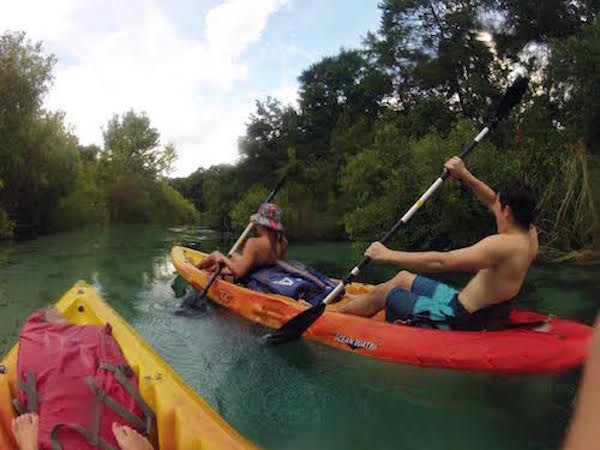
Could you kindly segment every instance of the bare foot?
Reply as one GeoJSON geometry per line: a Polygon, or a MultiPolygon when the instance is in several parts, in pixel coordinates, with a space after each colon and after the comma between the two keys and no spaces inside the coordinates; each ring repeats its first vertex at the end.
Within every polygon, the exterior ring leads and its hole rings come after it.
{"type": "Polygon", "coordinates": [[[12,422],[12,430],[20,450],[38,450],[38,436],[39,424],[38,415],[35,413],[28,413],[16,417],[12,422]]]}
{"type": "Polygon", "coordinates": [[[113,423],[112,430],[121,450],[153,450],[153,448],[149,441],[135,430],[125,425],[120,425],[116,423],[113,423]]]}

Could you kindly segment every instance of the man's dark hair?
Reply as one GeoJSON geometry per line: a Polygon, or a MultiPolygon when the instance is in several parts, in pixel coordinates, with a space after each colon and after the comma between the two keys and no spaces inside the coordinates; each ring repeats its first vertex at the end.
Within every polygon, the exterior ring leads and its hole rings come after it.
{"type": "Polygon", "coordinates": [[[511,207],[512,214],[516,223],[526,230],[529,228],[534,218],[536,203],[533,193],[529,187],[523,184],[516,184],[500,189],[499,192],[499,200],[503,210],[507,206],[511,207]]]}

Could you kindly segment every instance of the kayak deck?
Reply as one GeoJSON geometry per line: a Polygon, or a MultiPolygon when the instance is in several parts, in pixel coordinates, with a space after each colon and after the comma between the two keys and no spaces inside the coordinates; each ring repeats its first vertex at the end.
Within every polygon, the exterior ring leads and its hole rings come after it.
{"type": "MultiPolygon", "coordinates": [[[[71,322],[78,324],[101,324],[110,323],[113,335],[118,342],[125,357],[138,376],[140,393],[155,413],[159,448],[169,450],[206,449],[256,449],[227,423],[150,347],[142,337],[100,297],[90,285],[80,281],[73,286],[54,306],[71,322]]],[[[16,393],[16,364],[18,343],[8,353],[1,363],[5,368],[5,373],[0,374],[0,448],[4,450],[17,449],[16,444],[13,439],[10,424],[15,415],[11,402],[16,393]]]]}
{"type": "MultiPolygon", "coordinates": [[[[511,373],[551,373],[567,371],[582,364],[586,357],[592,334],[591,327],[577,322],[537,313],[514,309],[510,313],[510,321],[513,328],[497,331],[446,331],[386,323],[384,310],[370,319],[335,312],[329,304],[323,315],[302,336],[337,348],[382,360],[415,365],[466,370],[511,373]],[[532,328],[525,325],[534,322],[545,322],[542,326],[532,328]]],[[[209,290],[209,297],[217,303],[254,322],[276,329],[307,308],[306,304],[284,296],[253,291],[241,286],[217,278],[209,290]]],[[[207,254],[183,247],[177,246],[171,249],[171,259],[182,277],[196,289],[201,290],[210,275],[194,266],[207,254]]],[[[347,292],[352,295],[367,292],[374,286],[358,283],[353,283],[345,287],[347,292]]],[[[345,297],[341,302],[349,301],[345,297]]]]}

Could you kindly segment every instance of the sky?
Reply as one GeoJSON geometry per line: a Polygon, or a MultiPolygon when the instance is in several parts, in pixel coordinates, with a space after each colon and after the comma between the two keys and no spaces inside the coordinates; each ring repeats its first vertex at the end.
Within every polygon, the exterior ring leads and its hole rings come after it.
{"type": "Polygon", "coordinates": [[[64,112],[66,121],[82,145],[95,144],[102,147],[102,129],[113,115],[128,111],[145,112],[161,135],[161,144],[174,143],[179,156],[172,176],[187,176],[199,167],[235,162],[238,157],[238,138],[243,135],[248,118],[255,108],[255,101],[271,96],[287,104],[297,105],[297,78],[302,71],[325,56],[334,55],[342,48],[358,48],[368,31],[377,31],[380,14],[375,0],[19,0],[0,0],[0,31],[25,31],[32,41],[42,41],[44,53],[53,53],[57,58],[53,84],[45,100],[45,108],[64,112]]]}

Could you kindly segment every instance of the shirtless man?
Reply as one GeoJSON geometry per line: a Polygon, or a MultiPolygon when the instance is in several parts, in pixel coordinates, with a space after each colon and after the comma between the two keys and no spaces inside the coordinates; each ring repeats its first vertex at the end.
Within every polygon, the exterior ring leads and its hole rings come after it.
{"type": "Polygon", "coordinates": [[[219,263],[225,267],[221,273],[225,275],[232,275],[237,279],[242,278],[256,268],[275,264],[279,259],[283,259],[287,249],[288,243],[283,233],[282,216],[282,211],[277,205],[270,203],[260,205],[258,212],[252,215],[250,220],[255,224],[258,236],[247,240],[245,244],[241,255],[236,253],[229,259],[219,251],[212,252],[196,266],[201,269],[214,269],[219,263]]]}
{"type": "Polygon", "coordinates": [[[491,306],[511,300],[519,292],[527,272],[538,251],[537,231],[532,224],[535,206],[535,201],[530,190],[523,186],[515,186],[497,193],[468,171],[459,157],[453,157],[444,164],[451,176],[470,186],[481,201],[488,206],[495,216],[497,225],[497,234],[489,236],[469,247],[447,252],[406,252],[390,250],[378,242],[373,242],[364,254],[375,262],[392,264],[419,272],[477,272],[462,291],[404,270],[388,281],[375,287],[372,291],[355,297],[352,301],[338,308],[338,312],[370,317],[385,308],[388,322],[401,322],[444,329],[456,328],[461,329],[468,328],[475,312],[491,306]]]}

